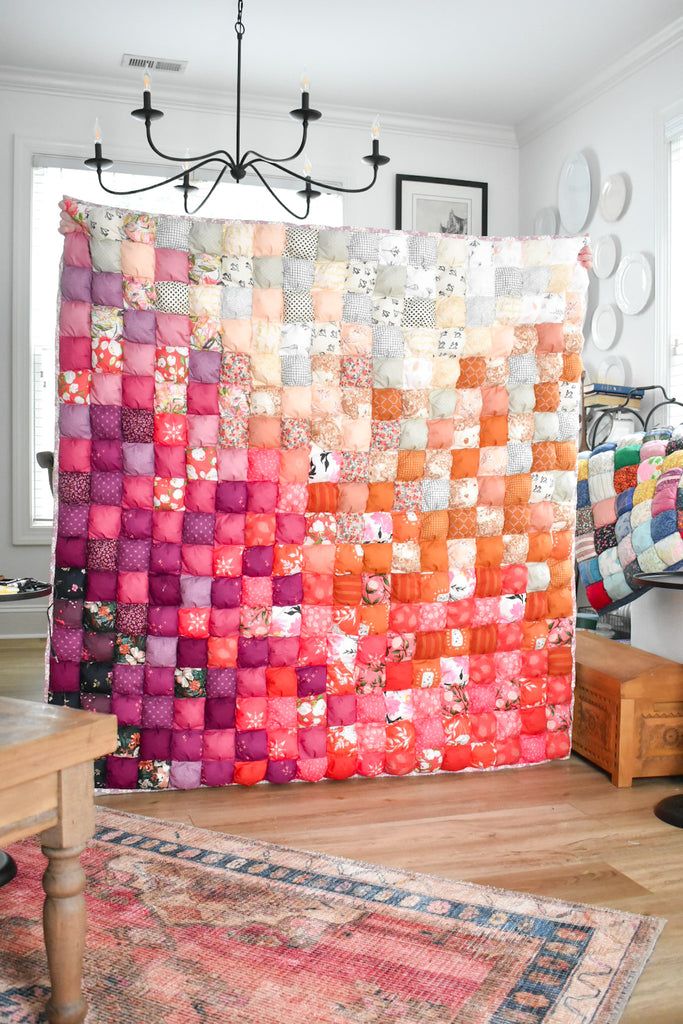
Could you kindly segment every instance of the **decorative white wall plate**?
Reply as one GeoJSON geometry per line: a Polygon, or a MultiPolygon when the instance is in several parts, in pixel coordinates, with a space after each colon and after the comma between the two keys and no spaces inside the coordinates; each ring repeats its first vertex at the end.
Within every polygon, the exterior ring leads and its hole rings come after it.
{"type": "Polygon", "coordinates": [[[605,279],[612,275],[617,265],[618,259],[618,243],[616,237],[612,235],[603,235],[595,243],[593,250],[593,270],[596,276],[600,279],[605,279]]]}
{"type": "Polygon", "coordinates": [[[534,234],[542,236],[548,235],[553,236],[557,234],[559,226],[559,218],[557,209],[554,207],[544,207],[537,214],[534,223],[534,234]]]}
{"type": "Polygon", "coordinates": [[[573,234],[581,231],[587,220],[590,208],[591,194],[591,181],[589,165],[583,153],[579,152],[572,155],[565,161],[561,171],[558,186],[558,206],[562,224],[569,233],[573,234]]]}
{"type": "Polygon", "coordinates": [[[615,306],[611,304],[600,304],[595,310],[591,323],[591,334],[594,345],[601,351],[605,351],[612,347],[617,337],[619,330],[619,322],[615,306]]]}
{"type": "Polygon", "coordinates": [[[626,204],[628,189],[626,176],[620,172],[606,178],[602,185],[599,200],[599,209],[604,219],[609,222],[614,222],[620,218],[624,210],[626,204]]]}
{"type": "Polygon", "coordinates": [[[623,386],[627,384],[627,369],[623,359],[615,355],[604,358],[598,369],[598,380],[603,383],[623,386]]]}
{"type": "Polygon", "coordinates": [[[621,260],[617,269],[615,280],[615,297],[618,308],[626,315],[636,315],[642,311],[649,301],[652,293],[653,281],[652,269],[648,260],[642,253],[632,253],[627,255],[621,260]]]}

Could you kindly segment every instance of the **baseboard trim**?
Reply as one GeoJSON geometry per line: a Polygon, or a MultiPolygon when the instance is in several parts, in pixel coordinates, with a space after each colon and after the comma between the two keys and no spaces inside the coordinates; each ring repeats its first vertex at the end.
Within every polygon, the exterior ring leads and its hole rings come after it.
{"type": "Polygon", "coordinates": [[[44,638],[47,634],[47,617],[48,603],[44,601],[19,601],[0,604],[0,640],[44,638]]]}

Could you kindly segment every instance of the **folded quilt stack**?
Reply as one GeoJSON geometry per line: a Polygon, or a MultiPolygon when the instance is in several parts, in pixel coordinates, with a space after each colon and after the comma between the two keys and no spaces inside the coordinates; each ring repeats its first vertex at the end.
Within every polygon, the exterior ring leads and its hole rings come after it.
{"type": "Polygon", "coordinates": [[[535,762],[568,755],[573,681],[573,543],[582,331],[587,274],[577,260],[584,238],[498,239],[158,217],[64,200],[61,209],[65,239],[59,325],[59,424],[54,619],[49,650],[49,700],[117,715],[119,749],[96,766],[97,784],[110,788],[179,788],[484,768],[535,762]]]}
{"type": "Polygon", "coordinates": [[[626,604],[645,591],[635,578],[635,573],[664,571],[683,568],[683,427],[665,428],[632,434],[615,443],[605,443],[591,452],[580,454],[577,496],[577,530],[576,553],[581,578],[591,605],[598,611],[606,611],[626,604]]]}

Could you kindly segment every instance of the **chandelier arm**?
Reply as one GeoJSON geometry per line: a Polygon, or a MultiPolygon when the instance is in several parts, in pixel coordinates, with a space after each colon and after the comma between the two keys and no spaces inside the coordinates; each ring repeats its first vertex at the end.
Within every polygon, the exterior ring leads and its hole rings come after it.
{"type": "Polygon", "coordinates": [[[285,157],[269,157],[252,149],[248,150],[242,155],[242,164],[246,170],[259,160],[269,161],[276,160],[283,162],[291,161],[299,156],[303,151],[307,142],[308,124],[305,120],[303,123],[303,130],[301,143],[295,152],[289,156],[285,157]],[[252,159],[246,160],[250,155],[252,159]]]}
{"type": "Polygon", "coordinates": [[[228,164],[224,163],[223,167],[203,200],[192,210],[188,210],[187,203],[187,192],[184,193],[184,209],[185,213],[192,215],[196,214],[205,204],[209,199],[221,181],[228,168],[228,164]]]}
{"type": "Polygon", "coordinates": [[[292,216],[300,220],[305,220],[310,212],[310,198],[307,198],[306,205],[306,211],[303,215],[297,213],[288,207],[277,195],[255,165],[252,165],[252,169],[267,190],[283,209],[284,209],[292,216]]]}
{"type": "MultiPolygon", "coordinates": [[[[356,194],[365,192],[373,187],[377,179],[378,173],[378,166],[373,164],[373,177],[369,184],[359,188],[347,188],[323,182],[298,173],[274,161],[264,158],[260,158],[259,162],[264,163],[276,168],[306,184],[307,182],[326,191],[331,191],[348,194],[356,194]]],[[[258,173],[254,164],[251,164],[251,169],[258,173]]]]}
{"type": "MultiPolygon", "coordinates": [[[[106,193],[116,196],[122,196],[138,194],[150,191],[162,186],[184,178],[186,172],[182,171],[173,176],[143,187],[127,190],[113,190],[104,185],[102,181],[102,170],[97,167],[97,175],[100,186],[106,193]]],[[[222,177],[229,165],[225,161],[221,161],[223,165],[218,181],[222,177]]],[[[213,162],[213,160],[206,160],[196,166],[200,167],[213,162]]]]}
{"type": "MultiPolygon", "coordinates": [[[[172,163],[184,163],[188,162],[187,157],[175,157],[164,153],[154,144],[151,134],[151,122],[146,121],[146,135],[149,146],[157,156],[172,163]]],[[[222,149],[218,150],[190,158],[190,161],[207,161],[215,157],[219,157],[226,160],[230,167],[235,167],[235,162],[229,151],[222,149]]],[[[195,170],[203,164],[197,164],[190,168],[191,172],[195,170]]]]}

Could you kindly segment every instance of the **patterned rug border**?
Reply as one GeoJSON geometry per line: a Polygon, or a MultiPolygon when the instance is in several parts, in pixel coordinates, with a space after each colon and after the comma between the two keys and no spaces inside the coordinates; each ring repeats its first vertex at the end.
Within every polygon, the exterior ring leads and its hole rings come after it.
{"type": "MultiPolygon", "coordinates": [[[[456,917],[452,907],[438,909],[438,902],[472,906],[496,913],[495,897],[503,897],[510,906],[506,913],[537,921],[537,938],[543,934],[543,924],[553,920],[589,932],[584,942],[584,956],[562,987],[566,991],[573,980],[590,990],[585,994],[568,994],[577,1022],[584,1020],[594,1024],[617,1024],[638,980],[645,969],[667,919],[547,897],[459,880],[424,872],[416,872],[289,846],[144,815],[98,807],[94,842],[117,843],[113,836],[107,838],[106,831],[123,833],[120,844],[124,849],[136,849],[135,843],[124,842],[126,838],[151,839],[131,825],[147,820],[153,828],[172,835],[158,837],[161,842],[174,845],[176,850],[165,851],[166,856],[179,854],[179,848],[193,847],[204,853],[231,855],[223,847],[234,843],[245,853],[234,856],[234,864],[207,861],[190,856],[181,856],[182,861],[207,870],[228,870],[254,878],[268,877],[238,862],[248,857],[269,861],[265,854],[274,850],[283,858],[289,857],[306,863],[292,866],[300,875],[298,882],[334,896],[367,904],[369,893],[355,895],[347,886],[352,880],[366,888],[375,886],[378,890],[411,886],[425,898],[417,906],[377,898],[377,905],[392,906],[404,913],[446,920],[456,917]],[[604,977],[604,961],[591,967],[590,941],[601,927],[622,946],[607,988],[596,992],[595,977],[604,977]],[[312,869],[333,882],[341,877],[346,883],[342,886],[310,886],[312,869]],[[630,937],[617,938],[612,932],[625,926],[633,928],[630,937]],[[571,915],[590,917],[590,922],[570,921],[571,915]],[[598,1001],[592,1008],[578,1005],[591,998],[598,1001]],[[434,887],[448,890],[447,894],[433,892],[434,887]],[[437,903],[430,911],[425,903],[437,903]],[[583,1016],[583,1010],[590,1010],[591,1016],[583,1016]],[[635,955],[638,959],[636,965],[630,962],[635,955]],[[464,889],[461,899],[455,895],[464,889]],[[114,824],[104,823],[113,818],[114,824]]],[[[297,886],[295,878],[273,876],[271,880],[277,884],[297,886]]],[[[163,856],[165,852],[138,845],[147,854],[163,856]]],[[[487,927],[486,920],[475,920],[477,927],[487,927]]]]}

